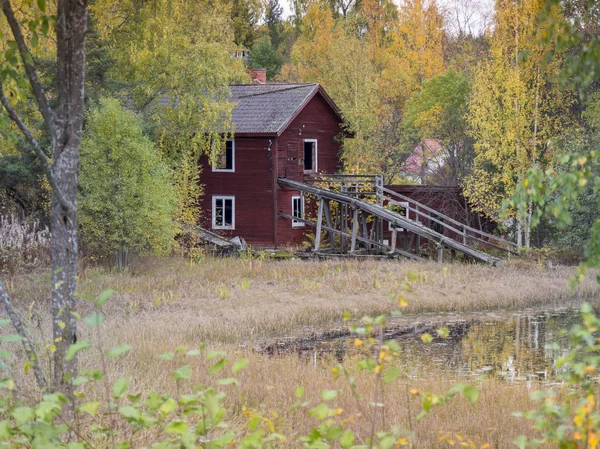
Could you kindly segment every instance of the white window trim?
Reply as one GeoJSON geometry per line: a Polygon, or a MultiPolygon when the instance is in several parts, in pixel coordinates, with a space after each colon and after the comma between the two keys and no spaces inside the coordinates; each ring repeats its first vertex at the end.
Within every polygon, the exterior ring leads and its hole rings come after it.
{"type": "Polygon", "coordinates": [[[212,164],[212,172],[235,172],[235,139],[226,139],[225,143],[226,142],[231,141],[232,143],[232,169],[220,169],[215,166],[216,161],[215,160],[212,164]]]}
{"type": "Polygon", "coordinates": [[[229,230],[235,230],[235,196],[217,195],[212,195],[212,229],[229,230]],[[217,226],[216,223],[216,213],[215,215],[216,207],[216,202],[218,199],[227,200],[232,200],[232,222],[230,226],[217,226]]]}
{"type": "MultiPolygon", "coordinates": [[[[304,218],[305,206],[304,196],[302,195],[293,195],[292,198],[291,204],[292,208],[292,215],[291,213],[292,217],[294,213],[294,200],[296,199],[300,199],[301,201],[302,217],[300,218],[304,218]]],[[[298,228],[305,227],[305,223],[303,222],[292,219],[292,228],[298,228]]]]}
{"type": "MultiPolygon", "coordinates": [[[[409,215],[410,213],[410,211],[409,202],[399,202],[399,206],[404,207],[406,211],[406,218],[410,219],[409,215]]],[[[393,228],[391,222],[388,222],[388,229],[389,231],[393,231],[393,228]]],[[[400,232],[404,231],[404,228],[399,227],[396,229],[400,232]]]]}
{"type": "Polygon", "coordinates": [[[313,142],[314,144],[314,170],[304,170],[304,173],[317,173],[318,171],[318,140],[316,139],[304,139],[303,142],[302,153],[303,159],[304,161],[304,144],[307,142],[313,142]]]}

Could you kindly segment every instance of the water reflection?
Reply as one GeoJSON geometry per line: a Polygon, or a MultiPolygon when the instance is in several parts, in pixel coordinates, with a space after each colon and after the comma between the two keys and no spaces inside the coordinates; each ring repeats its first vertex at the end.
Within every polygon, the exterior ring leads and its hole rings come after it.
{"type": "Polygon", "coordinates": [[[418,338],[400,339],[404,350],[402,358],[405,365],[417,376],[421,371],[434,368],[443,372],[459,373],[465,375],[482,375],[495,376],[511,381],[529,380],[533,378],[542,380],[552,378],[556,373],[556,359],[568,351],[568,337],[561,334],[561,330],[568,329],[580,319],[576,309],[531,314],[516,314],[502,320],[466,321],[448,325],[451,331],[448,339],[437,339],[429,344],[424,344],[418,338]],[[557,343],[559,349],[547,349],[549,343],[557,343]]]}
{"type": "MultiPolygon", "coordinates": [[[[580,321],[579,308],[567,308],[558,310],[517,312],[502,314],[491,314],[474,316],[469,319],[442,319],[438,316],[418,322],[408,320],[388,330],[386,339],[393,339],[401,343],[402,351],[400,362],[409,376],[419,376],[434,371],[451,376],[489,376],[511,381],[552,380],[557,373],[556,360],[569,351],[568,336],[562,334],[561,330],[567,330],[580,321]],[[441,326],[447,327],[451,332],[446,339],[437,338],[427,345],[419,339],[423,332],[433,333],[441,326]],[[555,344],[556,349],[548,349],[548,344],[555,344]]],[[[264,352],[271,354],[284,353],[292,351],[316,364],[318,357],[326,354],[333,355],[341,362],[355,351],[347,336],[321,340],[305,340],[291,346],[285,344],[272,346],[264,352]]]]}

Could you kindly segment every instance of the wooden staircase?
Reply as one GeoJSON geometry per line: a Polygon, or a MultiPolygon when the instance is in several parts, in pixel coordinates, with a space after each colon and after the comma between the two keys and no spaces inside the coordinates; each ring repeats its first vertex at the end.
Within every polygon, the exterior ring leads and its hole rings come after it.
{"type": "Polygon", "coordinates": [[[460,222],[432,208],[384,187],[382,177],[377,175],[319,175],[308,179],[306,183],[284,178],[277,179],[280,185],[314,196],[318,202],[318,211],[316,221],[280,213],[279,216],[302,222],[315,228],[315,253],[321,252],[321,232],[326,231],[329,235],[329,252],[356,254],[362,245],[363,250],[402,256],[414,259],[421,259],[419,252],[422,238],[432,243],[437,247],[438,262],[442,263],[444,247],[462,253],[472,259],[492,265],[498,265],[502,260],[485,252],[483,248],[491,248],[516,255],[517,244],[482,231],[460,222]],[[398,232],[410,232],[418,239],[413,252],[407,246],[403,249],[398,247],[398,232]],[[384,226],[386,222],[391,230],[391,238],[384,240],[384,226]],[[405,215],[390,209],[391,205],[400,206],[406,211],[405,215]],[[436,223],[437,231],[423,224],[421,220],[431,223],[436,223]],[[337,203],[335,220],[332,216],[332,203],[337,203]],[[340,236],[337,246],[335,236],[340,236]]]}

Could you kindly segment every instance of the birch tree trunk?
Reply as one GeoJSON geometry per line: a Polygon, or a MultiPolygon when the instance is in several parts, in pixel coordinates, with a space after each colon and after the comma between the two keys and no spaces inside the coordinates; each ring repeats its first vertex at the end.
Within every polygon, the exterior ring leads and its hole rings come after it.
{"type": "MultiPolygon", "coordinates": [[[[67,350],[77,339],[76,299],[78,238],[77,233],[77,180],[84,105],[85,53],[85,43],[88,15],[87,0],[58,0],[56,21],[57,73],[58,98],[56,109],[51,108],[38,78],[36,68],[22,32],[20,23],[16,18],[10,0],[0,0],[2,11],[6,18],[19,51],[24,68],[39,110],[50,135],[52,146],[52,161],[45,153],[37,140],[4,94],[0,77],[0,102],[10,118],[18,127],[41,162],[52,190],[51,210],[52,298],[53,337],[55,348],[51,390],[60,392],[73,399],[72,381],[77,375],[77,357],[66,361],[67,350]]],[[[10,316],[16,329],[23,338],[26,351],[29,346],[33,346],[17,316],[10,316]]],[[[7,293],[0,283],[3,302],[8,310],[13,308],[7,293]]],[[[29,356],[33,359],[36,375],[41,371],[36,354],[29,356]]],[[[45,378],[38,382],[41,388],[46,382],[45,378]]]]}

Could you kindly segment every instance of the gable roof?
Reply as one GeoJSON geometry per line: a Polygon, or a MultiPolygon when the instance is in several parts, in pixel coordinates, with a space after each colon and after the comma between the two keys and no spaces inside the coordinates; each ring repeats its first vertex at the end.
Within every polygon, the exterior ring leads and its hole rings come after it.
{"type": "Polygon", "coordinates": [[[232,113],[232,121],[234,125],[235,134],[269,134],[280,135],[303,108],[317,93],[321,94],[336,114],[341,118],[340,112],[331,99],[318,84],[295,84],[269,83],[262,84],[231,85],[230,89],[232,94],[231,101],[237,103],[232,113]]]}

